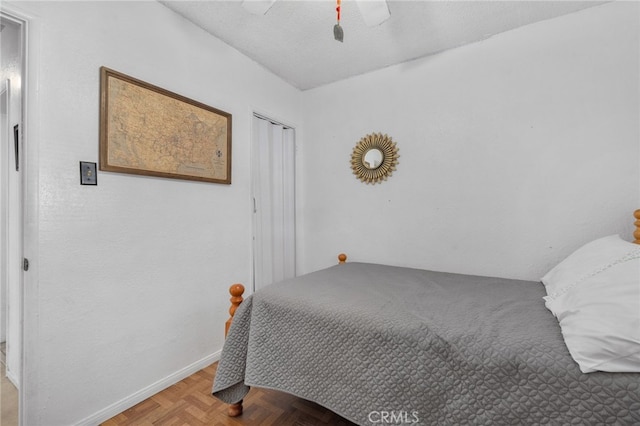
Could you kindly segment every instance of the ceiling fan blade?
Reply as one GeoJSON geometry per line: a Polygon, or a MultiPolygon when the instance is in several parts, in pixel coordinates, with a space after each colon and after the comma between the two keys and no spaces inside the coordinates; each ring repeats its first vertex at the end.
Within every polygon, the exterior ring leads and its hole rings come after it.
{"type": "Polygon", "coordinates": [[[360,10],[362,16],[367,26],[374,26],[379,25],[385,21],[390,17],[390,14],[386,0],[355,0],[360,10]]]}
{"type": "Polygon", "coordinates": [[[275,2],[277,0],[242,0],[242,7],[249,12],[255,14],[259,15],[263,15],[267,13],[267,12],[275,2]]]}

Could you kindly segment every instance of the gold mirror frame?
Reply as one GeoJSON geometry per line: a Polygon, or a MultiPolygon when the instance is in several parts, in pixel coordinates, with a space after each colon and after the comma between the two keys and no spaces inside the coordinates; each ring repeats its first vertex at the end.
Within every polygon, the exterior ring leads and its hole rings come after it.
{"type": "Polygon", "coordinates": [[[399,156],[396,144],[388,135],[379,133],[373,133],[362,138],[354,148],[351,157],[351,168],[358,179],[368,184],[373,184],[380,183],[388,178],[396,168],[399,156]],[[377,149],[381,151],[384,156],[380,165],[374,169],[370,169],[365,166],[363,159],[366,153],[372,149],[377,149]]]}

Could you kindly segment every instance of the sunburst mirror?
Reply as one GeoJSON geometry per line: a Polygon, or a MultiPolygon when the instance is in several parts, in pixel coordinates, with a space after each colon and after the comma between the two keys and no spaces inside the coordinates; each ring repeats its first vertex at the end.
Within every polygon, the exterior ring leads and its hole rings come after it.
{"type": "Polygon", "coordinates": [[[388,178],[396,168],[399,156],[396,144],[388,135],[379,133],[373,133],[363,137],[354,148],[351,157],[351,168],[358,179],[368,184],[373,184],[380,183],[388,178]]]}

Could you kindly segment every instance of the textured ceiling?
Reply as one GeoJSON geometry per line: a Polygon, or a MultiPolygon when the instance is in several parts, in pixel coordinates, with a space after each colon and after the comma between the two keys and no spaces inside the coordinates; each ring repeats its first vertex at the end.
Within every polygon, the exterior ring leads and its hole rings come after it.
{"type": "Polygon", "coordinates": [[[377,69],[425,56],[490,37],[496,34],[535,22],[574,12],[607,2],[587,1],[408,1],[387,0],[391,18],[377,27],[366,27],[354,0],[343,0],[341,25],[344,31],[344,43],[336,42],[333,37],[333,27],[336,21],[334,0],[278,0],[265,15],[253,15],[243,8],[240,1],[170,1],[160,0],[163,4],[251,58],[299,89],[305,90],[377,69]]]}

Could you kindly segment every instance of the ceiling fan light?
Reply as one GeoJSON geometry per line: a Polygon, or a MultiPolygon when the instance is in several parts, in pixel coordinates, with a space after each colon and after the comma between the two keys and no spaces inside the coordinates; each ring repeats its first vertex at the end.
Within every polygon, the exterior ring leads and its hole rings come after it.
{"type": "Polygon", "coordinates": [[[249,12],[253,14],[259,15],[263,15],[267,13],[267,12],[275,2],[277,0],[242,0],[242,7],[249,12]]]}
{"type": "Polygon", "coordinates": [[[356,2],[366,25],[370,27],[379,25],[385,21],[390,17],[390,14],[386,0],[356,0],[356,2]]]}

